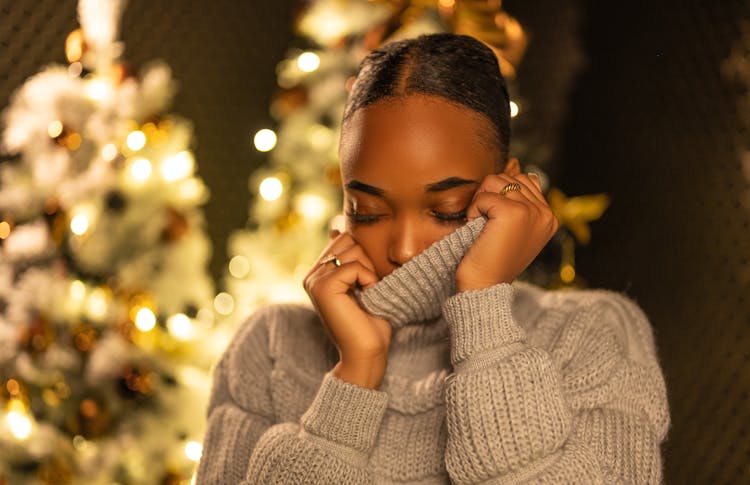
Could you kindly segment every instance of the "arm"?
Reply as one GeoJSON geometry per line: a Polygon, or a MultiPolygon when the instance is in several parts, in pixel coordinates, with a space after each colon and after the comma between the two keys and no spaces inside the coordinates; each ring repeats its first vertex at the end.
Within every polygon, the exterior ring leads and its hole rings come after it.
{"type": "Polygon", "coordinates": [[[442,310],[451,330],[451,360],[455,368],[445,389],[448,436],[446,448],[446,467],[453,482],[458,484],[483,483],[659,483],[662,479],[660,444],[665,438],[669,422],[666,391],[647,318],[634,302],[613,292],[598,290],[595,297],[587,297],[570,312],[550,311],[541,319],[566,319],[553,326],[551,352],[528,344],[524,330],[515,321],[511,311],[515,288],[506,282],[483,289],[461,292],[446,300],[442,310]]]}
{"type": "Polygon", "coordinates": [[[270,376],[273,365],[268,350],[268,321],[272,316],[269,309],[259,312],[247,322],[220,360],[214,372],[214,381],[208,412],[208,423],[203,452],[197,475],[197,484],[226,484],[297,483],[301,484],[370,483],[372,479],[366,465],[387,404],[387,392],[367,389],[336,378],[330,371],[326,373],[315,398],[298,422],[276,422],[270,393],[270,376]]]}

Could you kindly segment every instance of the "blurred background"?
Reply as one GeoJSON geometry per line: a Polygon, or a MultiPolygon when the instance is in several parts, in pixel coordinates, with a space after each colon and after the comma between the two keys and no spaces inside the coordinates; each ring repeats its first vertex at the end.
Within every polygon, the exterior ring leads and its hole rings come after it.
{"type": "Polygon", "coordinates": [[[744,0],[598,2],[583,0],[419,0],[146,1],[0,0],[0,106],[3,110],[0,207],[0,483],[190,483],[200,451],[211,368],[240,322],[259,306],[274,301],[305,300],[300,280],[322,249],[340,206],[337,142],[347,83],[364,54],[386,41],[440,30],[473,35],[494,48],[510,86],[513,120],[511,150],[525,169],[541,173],[547,198],[563,225],[523,277],[547,288],[606,288],[624,292],[639,302],[652,323],[669,394],[672,425],[663,448],[666,483],[750,483],[750,259],[750,3],[744,0]]]}

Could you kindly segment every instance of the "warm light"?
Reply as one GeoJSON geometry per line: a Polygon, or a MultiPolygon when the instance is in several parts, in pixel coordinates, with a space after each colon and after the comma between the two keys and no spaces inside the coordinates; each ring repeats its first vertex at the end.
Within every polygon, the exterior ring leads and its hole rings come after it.
{"type": "Polygon", "coordinates": [[[313,194],[300,194],[295,201],[295,207],[297,211],[307,218],[318,220],[325,216],[328,204],[321,196],[313,194]]]}
{"type": "Polygon", "coordinates": [[[141,131],[137,130],[132,132],[127,136],[126,143],[129,148],[134,151],[139,150],[145,146],[146,140],[146,135],[141,131]]]}
{"type": "Polygon", "coordinates": [[[200,460],[202,453],[202,446],[199,442],[191,441],[185,445],[185,454],[187,458],[194,462],[198,462],[200,460]]]}
{"type": "Polygon", "coordinates": [[[510,116],[513,117],[517,116],[517,115],[519,112],[519,108],[518,104],[513,101],[510,101],[510,116]]]}
{"type": "Polygon", "coordinates": [[[69,290],[71,298],[76,301],[80,302],[85,298],[86,294],[86,289],[85,285],[81,280],[75,280],[71,282],[69,290]]]}
{"type": "Polygon", "coordinates": [[[560,271],[560,277],[563,282],[568,283],[574,281],[575,277],[575,270],[572,265],[568,264],[564,264],[560,271]]]}
{"type": "Polygon", "coordinates": [[[161,172],[165,180],[172,182],[189,176],[193,173],[194,165],[194,159],[191,153],[185,150],[166,158],[162,163],[161,168],[161,172]]]}
{"type": "Polygon", "coordinates": [[[323,151],[329,148],[333,141],[333,134],[331,129],[319,124],[314,124],[308,132],[310,142],[313,148],[319,151],[323,151]]]}
{"type": "Polygon", "coordinates": [[[28,418],[25,406],[20,400],[16,399],[9,400],[8,407],[9,410],[6,416],[6,421],[12,434],[17,438],[23,440],[27,438],[31,433],[32,425],[31,420],[28,418]]]}
{"type": "Polygon", "coordinates": [[[229,263],[229,271],[231,275],[237,278],[241,278],[246,277],[250,270],[250,264],[247,258],[238,255],[232,258],[229,263]]]}
{"type": "Polygon", "coordinates": [[[276,134],[273,130],[267,129],[261,129],[255,134],[254,139],[254,143],[255,147],[258,151],[265,152],[272,150],[276,146],[277,138],[276,134]]]}
{"type": "Polygon", "coordinates": [[[178,189],[180,195],[183,199],[190,200],[195,200],[199,199],[204,192],[204,186],[200,180],[195,178],[190,178],[183,181],[179,184],[178,189]]]}
{"type": "Polygon", "coordinates": [[[107,84],[103,81],[95,79],[88,82],[87,87],[87,93],[92,99],[97,100],[102,100],[108,93],[110,89],[107,84]]]}
{"type": "Polygon", "coordinates": [[[283,190],[283,186],[281,182],[278,178],[274,177],[268,177],[261,182],[259,186],[259,191],[261,196],[264,200],[271,201],[278,199],[281,195],[283,190]]]}
{"type": "Polygon", "coordinates": [[[180,340],[189,340],[193,335],[193,328],[192,323],[188,317],[184,314],[180,313],[174,315],[168,319],[167,326],[171,334],[180,340]]]}
{"type": "Polygon", "coordinates": [[[72,62],[68,67],[68,74],[72,77],[79,77],[83,71],[83,67],[81,62],[72,62]]]}
{"type": "Polygon", "coordinates": [[[320,63],[320,59],[318,55],[312,52],[303,52],[298,58],[297,62],[298,66],[302,71],[307,72],[313,72],[319,67],[320,63]]]}
{"type": "Polygon", "coordinates": [[[105,291],[101,288],[95,288],[89,295],[86,302],[86,312],[89,317],[95,320],[103,319],[106,314],[107,308],[107,296],[105,291]]]}
{"type": "Polygon", "coordinates": [[[134,161],[131,167],[131,173],[134,178],[140,181],[146,181],[150,176],[152,169],[151,162],[145,158],[141,158],[134,161]]]}
{"type": "Polygon", "coordinates": [[[6,221],[0,221],[0,239],[4,239],[8,237],[9,236],[11,231],[11,227],[9,223],[6,221]]]}
{"type": "Polygon", "coordinates": [[[204,325],[209,326],[213,325],[214,321],[214,315],[212,311],[206,308],[203,308],[198,311],[196,318],[200,323],[204,325]]]}
{"type": "Polygon", "coordinates": [[[147,332],[153,329],[156,323],[156,319],[154,314],[149,308],[143,307],[136,313],[135,323],[138,329],[144,332],[147,332]]]}
{"type": "Polygon", "coordinates": [[[110,162],[115,159],[118,153],[117,147],[113,144],[109,143],[111,144],[107,144],[102,148],[101,155],[104,161],[110,162]]]}
{"type": "Polygon", "coordinates": [[[78,149],[80,147],[82,140],[81,135],[77,133],[73,133],[67,136],[65,140],[65,144],[69,150],[73,151],[78,149]]]}
{"type": "Polygon", "coordinates": [[[439,2],[438,2],[441,7],[450,8],[454,6],[455,4],[455,0],[439,0],[439,2]]]}
{"type": "Polygon", "coordinates": [[[234,301],[233,297],[229,294],[225,292],[220,292],[214,299],[214,306],[217,312],[222,315],[227,315],[231,314],[234,309],[234,301]]]}
{"type": "Polygon", "coordinates": [[[63,130],[63,126],[61,122],[57,120],[55,120],[50,123],[48,127],[48,133],[51,138],[56,138],[61,135],[63,130]]]}
{"type": "Polygon", "coordinates": [[[82,214],[77,214],[79,215],[74,216],[70,224],[71,231],[76,235],[80,236],[84,234],[88,230],[89,226],[89,221],[86,215],[82,214]]]}

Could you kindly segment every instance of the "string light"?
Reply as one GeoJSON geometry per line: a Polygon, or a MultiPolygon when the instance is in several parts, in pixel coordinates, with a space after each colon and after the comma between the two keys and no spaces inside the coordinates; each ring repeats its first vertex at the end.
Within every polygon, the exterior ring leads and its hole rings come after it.
{"type": "Polygon", "coordinates": [[[220,292],[214,299],[214,306],[217,312],[222,315],[227,315],[231,314],[234,309],[234,299],[230,294],[225,292],[220,292]]]}
{"type": "Polygon", "coordinates": [[[142,307],[137,311],[135,319],[135,323],[137,328],[143,332],[147,332],[154,328],[156,322],[156,318],[152,310],[146,307],[142,307]]]}
{"type": "Polygon", "coordinates": [[[268,129],[260,129],[254,136],[254,145],[257,150],[262,152],[266,152],[272,150],[275,146],[277,142],[277,137],[276,133],[272,130],[268,129]]]}
{"type": "Polygon", "coordinates": [[[0,221],[0,239],[5,239],[10,235],[11,229],[11,224],[6,221],[0,221]]]}
{"type": "Polygon", "coordinates": [[[89,295],[86,301],[86,312],[88,316],[94,320],[101,320],[106,316],[107,308],[107,292],[102,288],[95,288],[89,295]]]}
{"type": "Polygon", "coordinates": [[[6,421],[11,432],[17,439],[24,440],[30,435],[32,428],[32,423],[28,416],[23,402],[17,399],[11,399],[8,404],[9,411],[6,415],[6,421]]]}
{"type": "Polygon", "coordinates": [[[180,340],[189,340],[193,335],[193,327],[189,317],[182,313],[178,313],[170,317],[167,322],[167,327],[171,334],[180,340]]]}
{"type": "Polygon", "coordinates": [[[48,135],[52,138],[56,138],[61,135],[63,130],[63,126],[61,122],[59,120],[55,120],[50,123],[48,127],[48,135]]]}
{"type": "Polygon", "coordinates": [[[72,299],[79,302],[84,300],[86,293],[86,289],[85,284],[79,280],[75,280],[71,282],[69,290],[72,299]]]}
{"type": "Polygon", "coordinates": [[[307,72],[313,72],[319,67],[320,63],[320,59],[318,55],[312,52],[303,52],[298,58],[297,62],[298,66],[302,71],[307,72]]]}
{"type": "Polygon", "coordinates": [[[303,193],[296,197],[295,202],[295,209],[299,212],[306,218],[314,220],[320,220],[326,215],[328,204],[321,196],[315,194],[303,193]]]}
{"type": "Polygon", "coordinates": [[[102,148],[101,155],[104,161],[110,162],[116,158],[118,151],[115,145],[111,143],[108,143],[102,148]]]}
{"type": "Polygon", "coordinates": [[[72,218],[70,225],[71,231],[76,235],[80,236],[84,234],[88,230],[89,226],[89,222],[88,217],[84,214],[78,214],[72,218]]]}
{"type": "Polygon", "coordinates": [[[98,101],[104,99],[107,95],[110,90],[108,86],[103,80],[94,79],[90,80],[86,86],[86,90],[89,97],[93,99],[98,101]]]}
{"type": "Polygon", "coordinates": [[[229,263],[229,270],[230,274],[236,278],[244,278],[249,273],[250,269],[250,264],[247,258],[243,256],[237,255],[232,258],[229,263]]]}
{"type": "Polygon", "coordinates": [[[517,103],[513,101],[510,101],[509,106],[510,104],[510,115],[512,118],[517,116],[519,112],[519,107],[517,103]]]}
{"type": "Polygon", "coordinates": [[[278,199],[281,195],[283,190],[283,186],[281,182],[278,178],[274,177],[268,177],[261,182],[259,186],[259,191],[262,198],[267,201],[272,201],[278,199]]]}
{"type": "Polygon", "coordinates": [[[128,135],[126,139],[126,143],[129,148],[134,151],[139,150],[145,146],[146,141],[146,137],[144,133],[139,130],[135,130],[128,135]]]}
{"type": "Polygon", "coordinates": [[[189,151],[184,150],[172,156],[168,157],[162,162],[161,169],[161,173],[165,180],[172,182],[189,176],[193,173],[194,165],[194,159],[192,155],[189,151]]]}
{"type": "Polygon", "coordinates": [[[131,169],[131,173],[133,177],[137,180],[142,182],[147,180],[150,176],[152,169],[151,162],[144,158],[139,158],[132,163],[131,169]]]}
{"type": "Polygon", "coordinates": [[[198,462],[202,455],[202,444],[195,441],[189,441],[185,446],[185,454],[187,458],[194,462],[198,462]]]}

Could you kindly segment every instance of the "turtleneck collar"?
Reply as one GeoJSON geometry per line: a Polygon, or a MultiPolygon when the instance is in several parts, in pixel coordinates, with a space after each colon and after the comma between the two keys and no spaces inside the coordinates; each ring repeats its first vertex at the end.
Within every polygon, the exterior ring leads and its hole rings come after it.
{"type": "MultiPolygon", "coordinates": [[[[486,223],[486,216],[481,216],[473,219],[439,240],[370,287],[355,293],[361,305],[370,313],[381,317],[389,321],[396,330],[402,327],[434,323],[442,317],[442,303],[455,293],[455,271],[459,263],[486,223]]],[[[414,329],[418,332],[427,332],[427,330],[414,329]]]]}

